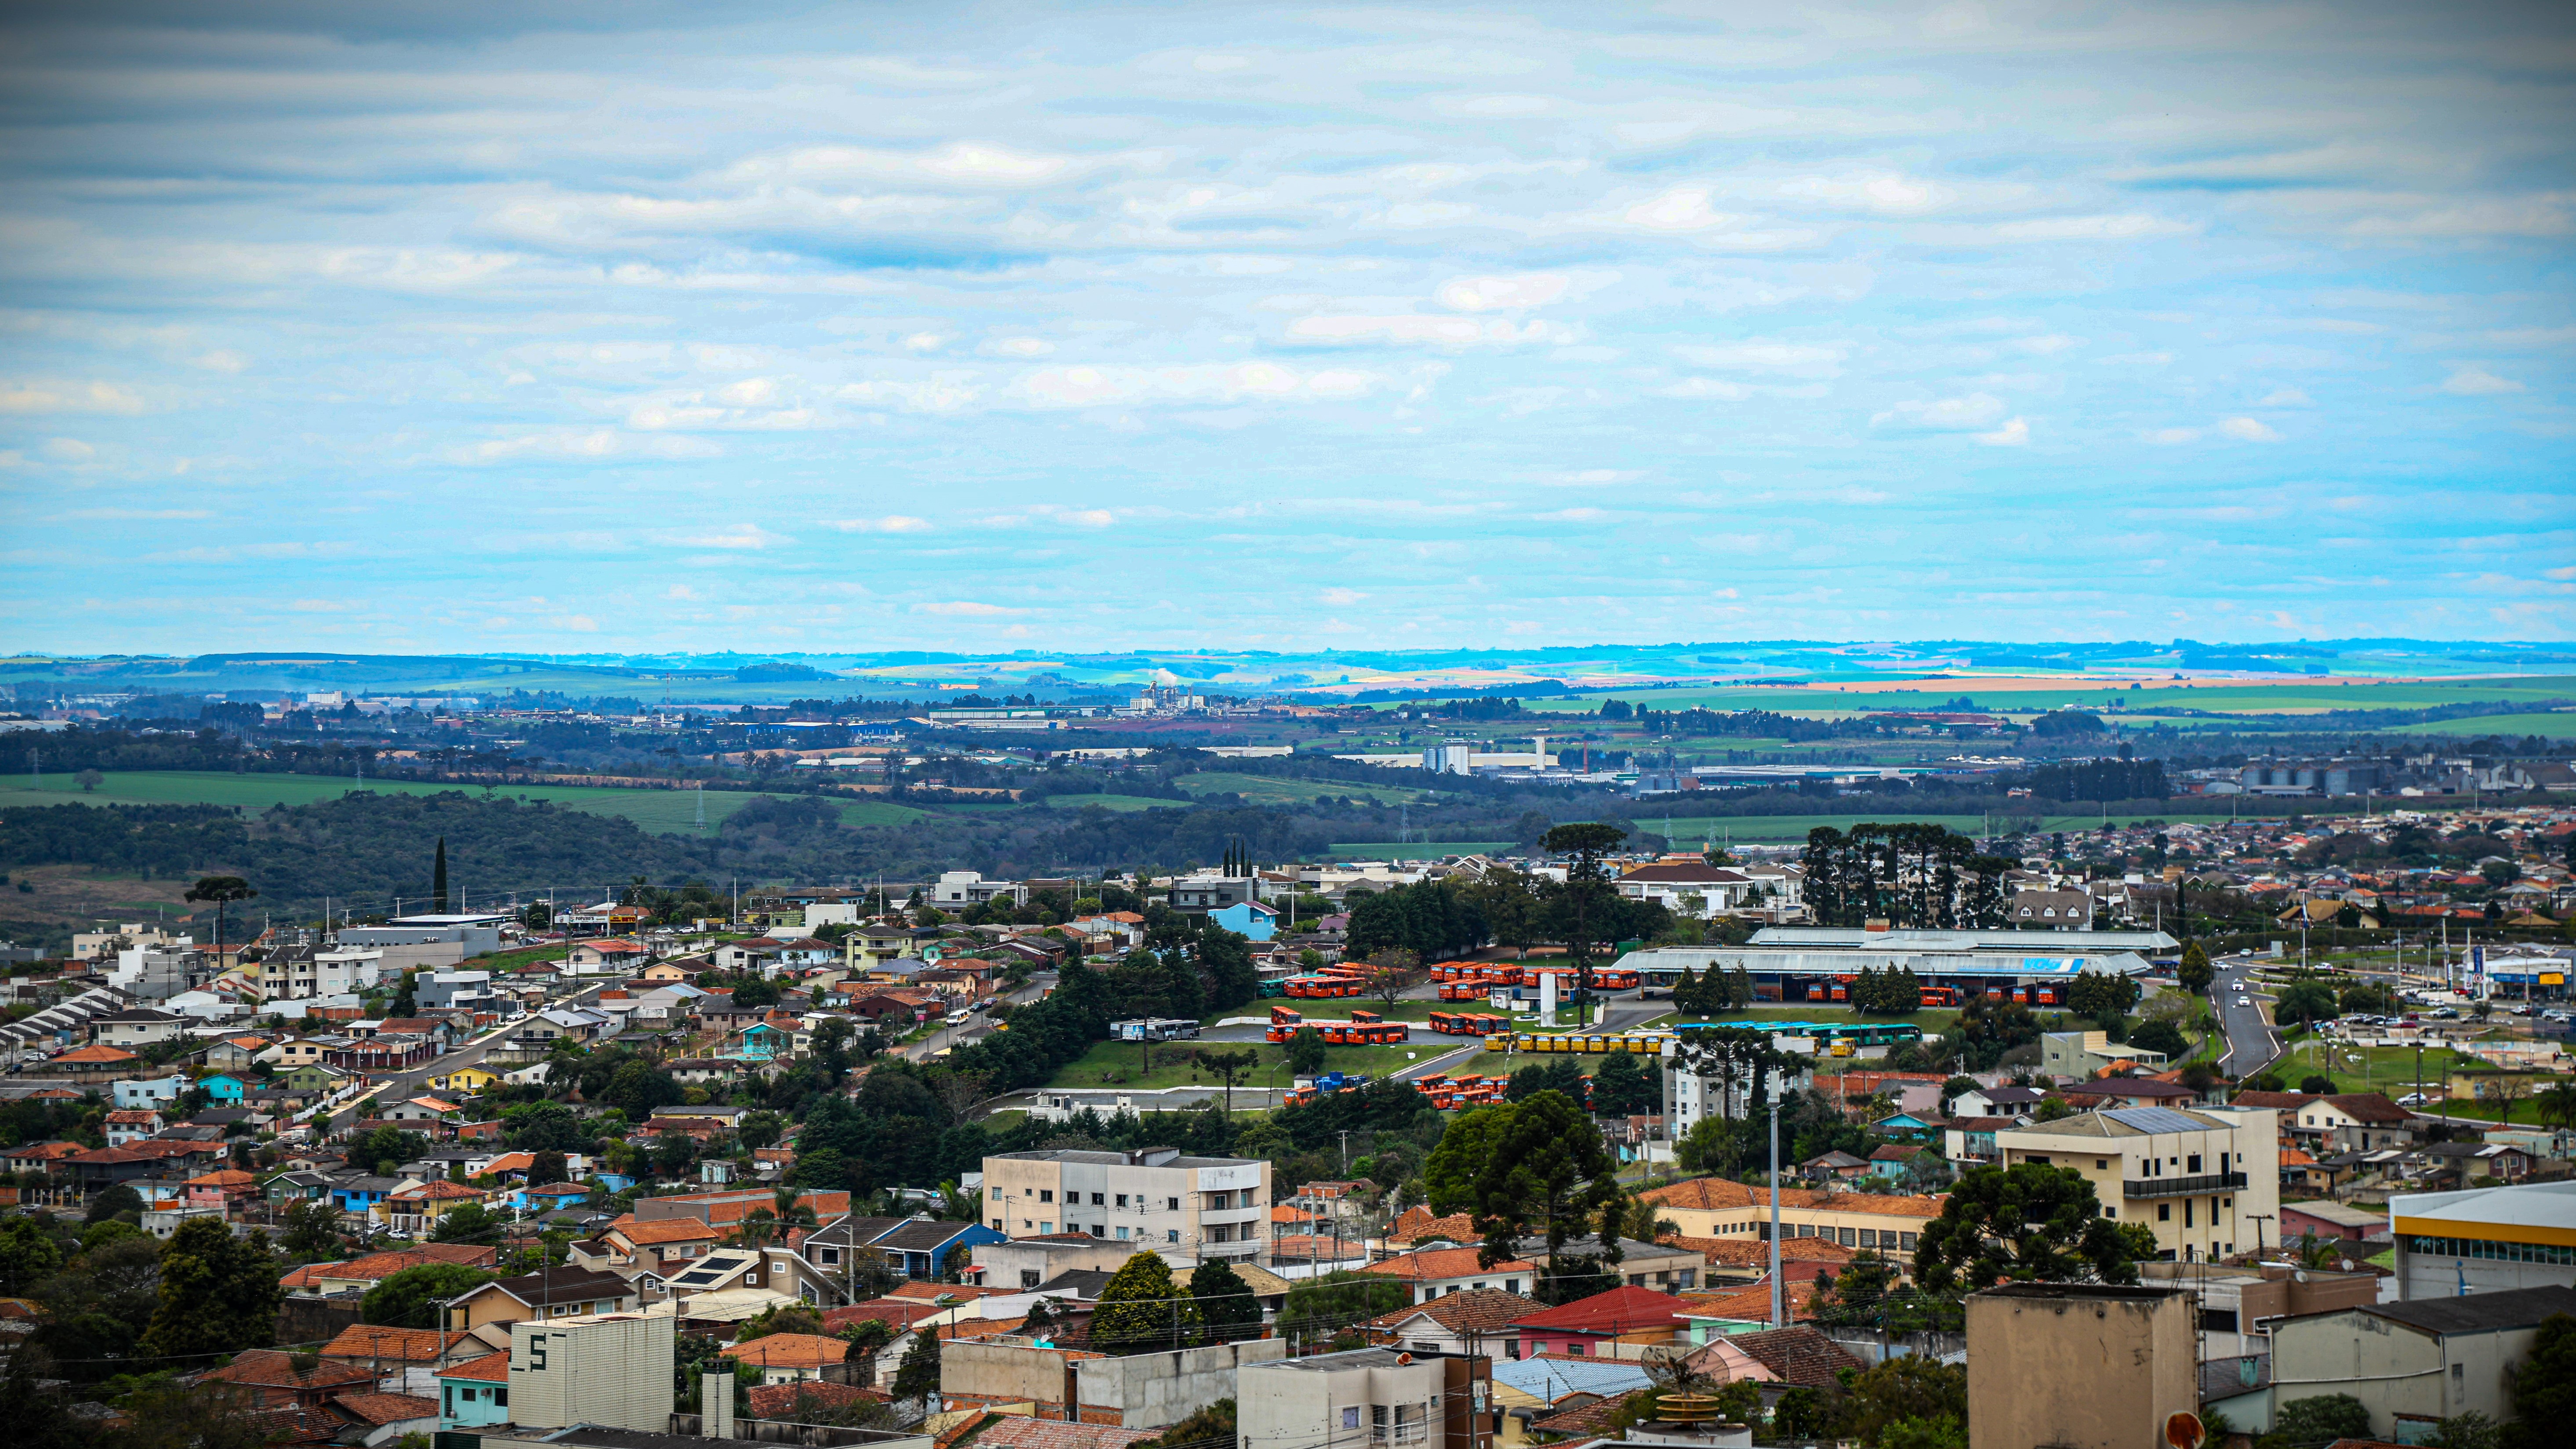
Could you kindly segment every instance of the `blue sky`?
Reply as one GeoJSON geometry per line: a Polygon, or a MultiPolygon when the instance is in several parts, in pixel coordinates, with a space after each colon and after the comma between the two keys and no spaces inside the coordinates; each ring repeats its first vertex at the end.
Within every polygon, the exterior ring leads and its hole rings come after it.
{"type": "Polygon", "coordinates": [[[2564,6],[2279,5],[1060,6],[567,6],[527,0],[396,18],[317,4],[140,5],[16,8],[0,58],[0,647],[87,651],[1373,647],[1796,638],[2576,637],[2576,506],[2570,506],[2576,31],[2564,6]]]}

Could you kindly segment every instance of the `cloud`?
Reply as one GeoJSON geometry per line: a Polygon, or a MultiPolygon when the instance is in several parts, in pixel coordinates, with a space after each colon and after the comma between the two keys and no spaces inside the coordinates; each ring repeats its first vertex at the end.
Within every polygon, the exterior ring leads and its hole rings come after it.
{"type": "Polygon", "coordinates": [[[997,340],[988,345],[986,350],[1001,355],[1026,358],[1045,356],[1056,351],[1054,345],[1042,339],[1026,336],[1016,336],[997,340]]]}
{"type": "Polygon", "coordinates": [[[1646,476],[1642,470],[1595,468],[1542,475],[1539,481],[1553,486],[1574,487],[1592,487],[1609,486],[1632,481],[1646,476]]]}
{"type": "Polygon", "coordinates": [[[2274,390],[2259,400],[2256,405],[2266,407],[2307,407],[2315,405],[2306,391],[2296,387],[2282,387],[2274,390]]]}
{"type": "Polygon", "coordinates": [[[836,400],[874,407],[886,407],[908,412],[939,414],[960,412],[973,406],[985,395],[972,373],[944,373],[925,379],[875,379],[842,385],[832,395],[836,400]]]}
{"type": "Polygon", "coordinates": [[[2018,417],[2010,418],[1999,430],[1974,434],[1974,441],[1987,446],[2025,446],[2029,442],[2030,432],[2025,419],[2018,417]]]}
{"type": "Polygon", "coordinates": [[[1712,345],[1685,345],[1674,348],[1677,355],[1700,366],[1728,370],[1778,374],[1806,378],[1828,378],[1838,375],[1846,352],[1838,346],[1759,340],[1712,345]]]}
{"type": "Polygon", "coordinates": [[[673,547],[735,551],[757,551],[793,545],[794,538],[772,532],[750,523],[738,523],[713,531],[666,531],[656,535],[657,541],[673,547]]]}
{"type": "Polygon", "coordinates": [[[1989,394],[1980,392],[1958,397],[1925,401],[1917,400],[1903,401],[1871,418],[1872,427],[1901,431],[1929,432],[1970,431],[1986,428],[2002,419],[2007,408],[2001,400],[1989,394]]]}
{"type": "Polygon", "coordinates": [[[210,509],[146,509],[105,507],[72,510],[53,517],[70,521],[153,521],[200,520],[213,517],[210,509]]]}
{"type": "Polygon", "coordinates": [[[1499,318],[1480,321],[1466,317],[1407,315],[1387,316],[1311,316],[1297,319],[1288,326],[1287,335],[1292,341],[1321,345],[1361,345],[1365,344],[1420,345],[1445,348],[1508,347],[1573,340],[1571,331],[1536,319],[1521,325],[1499,318]]]}
{"type": "Polygon", "coordinates": [[[918,611],[933,615],[967,617],[995,617],[1027,614],[1028,610],[994,605],[989,603],[970,601],[926,602],[917,606],[918,611]]]}
{"type": "Polygon", "coordinates": [[[1365,593],[1345,587],[1336,586],[1325,589],[1317,596],[1319,601],[1327,606],[1344,607],[1357,604],[1369,596],[1365,593]]]}
{"type": "Polygon", "coordinates": [[[2173,427],[2151,431],[2145,435],[2148,442],[2161,446],[2178,446],[2198,441],[2201,435],[2200,429],[2184,427],[2173,427]]]}
{"type": "Polygon", "coordinates": [[[1527,309],[1552,303],[1566,296],[1571,280],[1563,274],[1532,273],[1519,275],[1460,278],[1443,283],[1435,296],[1440,305],[1462,312],[1527,309]]]}
{"type": "Polygon", "coordinates": [[[59,462],[74,464],[86,463],[97,457],[97,448],[79,439],[59,437],[46,441],[42,450],[47,457],[59,462]]]}
{"type": "Polygon", "coordinates": [[[2249,417],[2236,417],[2223,420],[2217,424],[2217,430],[2223,436],[2238,441],[2264,443],[2281,441],[2281,434],[2257,419],[2249,417]]]}
{"type": "Polygon", "coordinates": [[[78,412],[134,415],[145,411],[141,398],[121,385],[102,381],[82,383],[0,383],[0,412],[37,414],[78,412]]]}
{"type": "Polygon", "coordinates": [[[922,518],[906,515],[888,515],[877,518],[857,518],[830,520],[819,520],[822,526],[844,532],[897,534],[927,532],[931,530],[931,524],[922,518]]]}
{"type": "Polygon", "coordinates": [[[2524,384],[2498,376],[2478,366],[2455,363],[2453,372],[2440,388],[2443,393],[2464,396],[2481,396],[2525,391],[2524,384]]]}
{"type": "Polygon", "coordinates": [[[644,436],[605,428],[556,430],[495,439],[451,448],[444,455],[448,461],[473,466],[487,466],[518,462],[588,462],[617,459],[672,461],[712,458],[722,453],[715,445],[695,438],[663,435],[644,436]]]}
{"type": "Polygon", "coordinates": [[[1341,369],[1300,372],[1267,362],[1163,367],[1052,367],[1027,372],[1013,383],[1009,393],[1022,405],[1042,409],[1260,402],[1344,401],[1363,397],[1386,380],[1373,373],[1341,369]]]}

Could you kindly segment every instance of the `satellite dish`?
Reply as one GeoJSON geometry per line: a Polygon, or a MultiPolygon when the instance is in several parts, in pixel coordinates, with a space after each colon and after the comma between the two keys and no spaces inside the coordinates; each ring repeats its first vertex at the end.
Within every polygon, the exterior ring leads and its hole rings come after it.
{"type": "Polygon", "coordinates": [[[2164,1442],[2173,1449],[2198,1449],[2206,1436],[2205,1426],[2195,1414],[2188,1412],[2177,1412],[2168,1416],[2164,1428],[2164,1442]]]}

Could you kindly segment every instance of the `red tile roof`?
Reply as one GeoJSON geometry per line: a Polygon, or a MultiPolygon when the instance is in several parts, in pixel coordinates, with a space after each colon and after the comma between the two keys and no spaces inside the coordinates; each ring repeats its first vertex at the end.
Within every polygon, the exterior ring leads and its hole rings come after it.
{"type": "Polygon", "coordinates": [[[1011,1415],[983,1429],[968,1441],[978,1449],[1124,1449],[1140,1441],[1157,1437],[1160,1429],[1133,1429],[1109,1425],[1061,1422],[1011,1415]]]}
{"type": "Polygon", "coordinates": [[[1613,1336],[1648,1328],[1672,1328],[1683,1305],[1675,1296],[1640,1286],[1624,1285],[1590,1297],[1530,1314],[1514,1321],[1513,1327],[1546,1331],[1613,1336]]]}
{"type": "Polygon", "coordinates": [[[1543,1305],[1531,1297],[1494,1289],[1481,1289],[1443,1295],[1429,1302],[1395,1310],[1368,1321],[1366,1326],[1389,1330],[1417,1317],[1427,1317],[1451,1332],[1469,1334],[1490,1333],[1512,1325],[1543,1305]]]}
{"type": "MultiPolygon", "coordinates": [[[[1784,1189],[1779,1196],[1783,1210],[1806,1209],[1930,1219],[1940,1216],[1944,1201],[1934,1197],[1851,1192],[1828,1193],[1801,1189],[1784,1189]]],[[[1641,1201],[1657,1206],[1693,1210],[1726,1210],[1770,1206],[1770,1190],[1712,1177],[1691,1180],[1654,1189],[1638,1195],[1641,1201]]]]}
{"type": "Polygon", "coordinates": [[[719,1356],[733,1358],[742,1363],[765,1367],[810,1368],[842,1363],[847,1359],[852,1345],[847,1340],[819,1335],[779,1333],[718,1349],[719,1356]]]}
{"type": "Polygon", "coordinates": [[[429,1397],[380,1392],[343,1394],[334,1399],[335,1406],[370,1425],[380,1426],[415,1419],[436,1419],[440,1413],[439,1401],[429,1397]]]}
{"type": "Polygon", "coordinates": [[[1844,1368],[1861,1369],[1867,1365],[1812,1327],[1799,1325],[1785,1328],[1729,1336],[1726,1341],[1756,1359],[1786,1384],[1816,1388],[1834,1386],[1837,1372],[1844,1368]]]}
{"type": "Polygon", "coordinates": [[[1487,1274],[1526,1273],[1535,1271],[1535,1264],[1515,1259],[1501,1261],[1487,1268],[1479,1263],[1480,1250],[1474,1248],[1420,1250],[1371,1264],[1362,1271],[1396,1277],[1415,1282],[1436,1281],[1487,1274]]]}
{"type": "Polygon", "coordinates": [[[347,1327],[320,1351],[323,1357],[337,1360],[404,1363],[435,1363],[467,1336],[463,1333],[360,1324],[347,1327]]]}
{"type": "MultiPolygon", "coordinates": [[[[876,1389],[825,1382],[801,1382],[756,1386],[747,1391],[752,1416],[757,1419],[796,1422],[805,1414],[816,1408],[837,1410],[855,1402],[892,1403],[892,1395],[876,1389]]],[[[1140,1437],[1149,1436],[1154,1431],[1143,1431],[1140,1437]]]]}
{"type": "Polygon", "coordinates": [[[299,1373],[291,1353],[268,1349],[245,1350],[232,1363],[205,1375],[205,1379],[255,1388],[318,1389],[369,1383],[374,1376],[365,1369],[342,1363],[318,1361],[299,1373]]]}
{"type": "Polygon", "coordinates": [[[507,1383],[510,1356],[507,1350],[500,1350],[440,1371],[436,1376],[445,1379],[507,1383]]]}

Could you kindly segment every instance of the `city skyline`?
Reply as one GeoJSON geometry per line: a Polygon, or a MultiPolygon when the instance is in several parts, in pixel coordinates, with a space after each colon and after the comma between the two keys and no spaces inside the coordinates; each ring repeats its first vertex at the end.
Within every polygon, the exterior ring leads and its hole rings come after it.
{"type": "Polygon", "coordinates": [[[0,270],[0,591],[14,649],[189,654],[247,647],[384,652],[1514,648],[1685,640],[2564,639],[2576,636],[2567,259],[2576,219],[2567,17],[2541,5],[2452,15],[2376,6],[1815,7],[1678,12],[930,7],[597,10],[540,3],[403,16],[134,4],[16,12],[0,270]]]}

